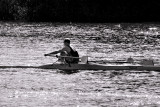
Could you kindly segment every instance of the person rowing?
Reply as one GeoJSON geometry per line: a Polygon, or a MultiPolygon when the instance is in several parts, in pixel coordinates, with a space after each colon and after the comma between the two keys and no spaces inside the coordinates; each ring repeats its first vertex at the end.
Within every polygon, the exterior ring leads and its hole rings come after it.
{"type": "Polygon", "coordinates": [[[70,45],[70,40],[69,39],[65,39],[64,42],[64,47],[60,50],[49,53],[44,55],[45,56],[51,56],[51,55],[60,53],[60,55],[59,60],[63,62],[70,63],[78,63],[79,61],[79,55],[77,51],[73,49],[72,48],[70,45]],[[62,57],[65,56],[77,57],[78,58],[73,58],[67,57],[69,58],[65,57],[62,57]]]}

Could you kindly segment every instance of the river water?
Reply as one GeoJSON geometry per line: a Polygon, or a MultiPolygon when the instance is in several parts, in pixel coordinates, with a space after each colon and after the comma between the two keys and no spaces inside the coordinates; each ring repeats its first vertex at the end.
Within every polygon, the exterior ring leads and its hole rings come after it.
{"type": "MultiPolygon", "coordinates": [[[[0,69],[0,107],[66,107],[122,107],[126,106],[135,107],[139,106],[148,107],[160,107],[160,73],[155,71],[113,71],[104,71],[100,70],[96,71],[92,71],[82,70],[76,73],[68,74],[58,70],[30,69],[23,68],[13,69],[0,69]]],[[[139,24],[141,23],[133,24],[122,23],[108,24],[110,23],[103,24],[61,23],[26,23],[4,22],[0,22],[0,65],[4,66],[8,65],[13,66],[19,65],[30,66],[28,65],[36,66],[53,63],[57,61],[57,58],[48,57],[44,57],[44,54],[54,51],[63,47],[63,42],[64,38],[71,38],[71,46],[75,48],[79,52],[80,56],[88,55],[90,60],[118,60],[120,59],[125,60],[130,57],[134,58],[134,60],[139,61],[143,59],[154,59],[157,65],[159,65],[160,57],[160,24],[149,23],[139,24]]]]}

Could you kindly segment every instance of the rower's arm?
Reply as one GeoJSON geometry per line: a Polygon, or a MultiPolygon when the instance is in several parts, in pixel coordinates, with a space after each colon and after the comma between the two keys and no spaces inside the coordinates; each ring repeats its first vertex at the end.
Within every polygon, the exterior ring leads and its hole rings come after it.
{"type": "Polygon", "coordinates": [[[60,52],[68,51],[66,47],[63,48],[63,49],[49,53],[50,54],[46,54],[43,56],[49,56],[55,54],[62,53],[60,52]]]}
{"type": "Polygon", "coordinates": [[[57,54],[62,52],[62,50],[58,50],[60,51],[56,51],[43,55],[45,56],[49,56],[53,54],[57,54]]]}

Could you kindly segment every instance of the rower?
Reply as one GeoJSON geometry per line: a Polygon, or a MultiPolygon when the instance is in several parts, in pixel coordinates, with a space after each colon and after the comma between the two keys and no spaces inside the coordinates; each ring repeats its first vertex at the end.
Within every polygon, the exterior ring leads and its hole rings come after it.
{"type": "MultiPolygon", "coordinates": [[[[79,55],[77,51],[72,49],[72,47],[70,45],[70,40],[69,39],[65,39],[64,42],[64,47],[60,50],[52,52],[48,54],[43,55],[46,56],[51,56],[51,55],[60,53],[60,56],[66,56],[79,57],[79,55]]],[[[78,63],[79,62],[79,58],[69,58],[65,57],[67,58],[63,57],[59,57],[59,59],[61,62],[72,63],[78,63]]]]}

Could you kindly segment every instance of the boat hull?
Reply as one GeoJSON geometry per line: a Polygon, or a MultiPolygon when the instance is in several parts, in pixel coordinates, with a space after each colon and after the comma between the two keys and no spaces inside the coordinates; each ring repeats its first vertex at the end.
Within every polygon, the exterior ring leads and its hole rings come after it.
{"type": "Polygon", "coordinates": [[[160,71],[160,66],[149,66],[133,65],[113,65],[97,64],[69,64],[71,65],[67,64],[52,64],[48,65],[44,65],[39,67],[39,68],[46,69],[53,69],[68,70],[138,70],[143,71],[141,70],[154,71],[160,71]]]}
{"type": "Polygon", "coordinates": [[[68,70],[134,70],[141,71],[145,70],[150,71],[160,71],[160,66],[148,66],[136,65],[126,64],[128,65],[122,64],[116,65],[100,64],[91,63],[87,64],[69,64],[71,65],[67,64],[51,64],[39,66],[0,66],[0,69],[13,68],[29,68],[44,69],[53,69],[68,70]]]}

